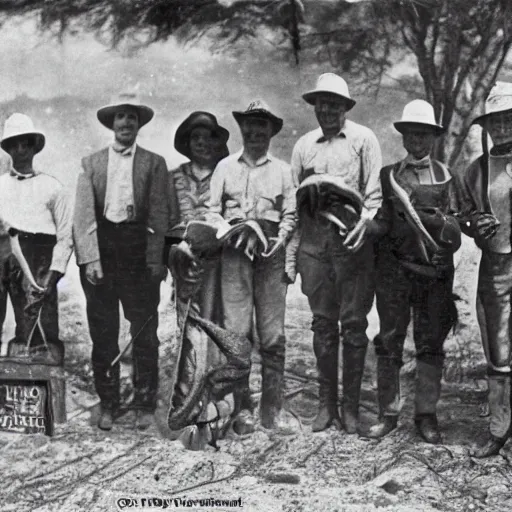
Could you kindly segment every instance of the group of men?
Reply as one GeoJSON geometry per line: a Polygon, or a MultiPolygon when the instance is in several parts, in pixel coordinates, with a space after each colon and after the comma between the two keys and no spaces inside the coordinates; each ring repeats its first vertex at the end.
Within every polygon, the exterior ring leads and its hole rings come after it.
{"type": "MultiPolygon", "coordinates": [[[[259,338],[262,366],[261,424],[267,428],[278,428],[282,421],[285,353],[284,319],[287,287],[298,272],[312,312],[313,347],[317,363],[320,405],[311,430],[323,431],[332,425],[351,434],[358,432],[359,397],[367,347],[367,316],[376,295],[381,331],[376,338],[379,420],[365,435],[376,438],[388,435],[397,425],[400,398],[399,377],[404,342],[412,310],[417,363],[415,421],[419,435],[430,444],[442,442],[435,409],[440,395],[444,355],[443,342],[457,319],[452,293],[454,271],[453,254],[461,244],[461,229],[480,240],[500,240],[500,215],[509,223],[502,244],[494,251],[506,259],[510,253],[510,206],[501,195],[495,186],[488,200],[485,187],[493,181],[485,177],[481,199],[466,178],[455,179],[445,165],[430,156],[436,140],[446,129],[437,123],[432,106],[422,99],[410,102],[394,126],[402,135],[407,157],[383,169],[378,139],[370,129],[345,118],[355,103],[344,80],[334,73],[324,73],[302,98],[313,107],[319,127],[301,137],[292,151],[291,166],[269,153],[270,140],[280,132],[284,122],[261,100],[252,101],[245,111],[232,112],[241,130],[243,149],[219,161],[212,175],[206,220],[220,227],[250,220],[259,222],[270,247],[264,252],[249,254],[240,239],[222,248],[221,272],[223,327],[250,337],[254,328],[259,338]],[[340,341],[343,347],[342,363],[343,391],[340,414],[338,406],[338,366],[340,341]]],[[[158,319],[159,285],[167,272],[163,255],[166,235],[177,221],[176,207],[164,158],[136,145],[138,130],[152,119],[153,111],[128,94],[97,111],[98,120],[115,134],[112,145],[83,159],[73,214],[57,180],[32,169],[33,156],[43,148],[45,140],[26,115],[15,114],[6,121],[1,146],[12,157],[12,170],[0,178],[0,217],[7,227],[16,228],[33,272],[45,290],[42,323],[53,342],[58,342],[56,287],[74,247],[87,303],[87,314],[93,346],[92,363],[96,389],[101,400],[100,429],[111,430],[119,403],[119,365],[111,365],[118,354],[119,300],[130,323],[133,342],[133,380],[137,427],[145,430],[152,422],[158,384],[158,319]]],[[[500,363],[489,362],[501,387],[490,384],[491,440],[479,453],[480,457],[495,454],[510,435],[510,338],[509,333],[510,301],[506,312],[503,298],[499,326],[490,325],[486,332],[500,363]]],[[[2,280],[15,305],[18,338],[26,342],[35,320],[23,313],[31,292],[15,261],[9,255],[2,264],[2,280]]],[[[512,112],[510,104],[476,120],[488,128],[495,144],[510,155],[512,123],[501,122],[503,112],[512,112]],[[507,135],[498,140],[496,118],[507,135]]],[[[255,427],[248,377],[236,394],[237,421],[249,431],[255,427]]],[[[502,293],[492,281],[498,264],[489,260],[489,276],[482,307],[495,317],[491,296],[510,294],[510,286],[502,293]]],[[[511,176],[512,161],[498,164],[511,176]]],[[[505,273],[507,262],[500,262],[500,272],[505,273]]]]}

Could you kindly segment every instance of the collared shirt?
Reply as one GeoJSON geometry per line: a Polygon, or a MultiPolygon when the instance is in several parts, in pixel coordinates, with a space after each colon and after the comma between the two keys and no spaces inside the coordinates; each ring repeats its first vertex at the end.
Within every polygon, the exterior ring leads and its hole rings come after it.
{"type": "Polygon", "coordinates": [[[72,210],[69,198],[66,195],[63,187],[57,179],[44,173],[35,173],[32,177],[20,180],[14,173],[0,175],[0,217],[6,226],[30,233],[40,233],[52,235],[56,235],[57,242],[54,248],[50,270],[54,270],[64,274],[72,251],[72,210]]]}
{"type": "Polygon", "coordinates": [[[254,167],[246,161],[242,150],[220,161],[213,174],[210,184],[210,198],[208,220],[215,222],[223,218],[228,221],[235,219],[263,219],[279,223],[279,236],[288,238],[295,226],[295,194],[290,167],[286,162],[276,158],[269,153],[257,161],[254,167]]]}
{"type": "Polygon", "coordinates": [[[116,142],[109,149],[107,179],[104,214],[107,219],[112,222],[118,223],[132,219],[134,215],[133,174],[133,161],[136,148],[136,143],[125,149],[116,142]]]}
{"type": "Polygon", "coordinates": [[[446,181],[450,176],[444,176],[443,180],[437,180],[434,171],[432,161],[429,155],[420,160],[416,160],[409,154],[402,162],[395,176],[395,178],[400,185],[408,191],[418,185],[430,185],[446,181]]]}
{"type": "Polygon", "coordinates": [[[210,182],[213,172],[200,179],[193,173],[193,162],[186,162],[171,172],[171,177],[174,181],[174,186],[179,205],[179,211],[180,215],[179,222],[185,224],[191,220],[205,220],[205,216],[208,210],[208,206],[210,197],[210,182]]]}
{"type": "Polygon", "coordinates": [[[293,150],[291,162],[293,180],[296,187],[308,176],[314,173],[320,174],[324,173],[344,178],[347,184],[357,190],[363,195],[365,209],[362,214],[372,218],[380,206],[382,197],[379,175],[382,164],[382,158],[379,144],[375,135],[370,129],[346,119],[344,125],[336,137],[329,139],[324,138],[321,128],[316,129],[302,136],[297,142],[293,150]]]}

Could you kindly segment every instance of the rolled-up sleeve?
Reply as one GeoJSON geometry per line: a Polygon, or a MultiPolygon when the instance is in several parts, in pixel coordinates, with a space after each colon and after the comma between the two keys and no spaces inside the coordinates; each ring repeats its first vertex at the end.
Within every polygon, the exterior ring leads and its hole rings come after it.
{"type": "Polygon", "coordinates": [[[66,270],[73,248],[73,239],[72,235],[73,217],[71,201],[69,195],[65,193],[64,189],[60,187],[55,194],[51,210],[56,229],[56,244],[53,250],[52,259],[50,270],[53,270],[65,274],[66,270]]]}
{"type": "Polygon", "coordinates": [[[368,130],[363,143],[361,156],[362,176],[361,190],[364,198],[364,207],[362,217],[373,218],[380,206],[382,201],[382,193],[380,179],[380,170],[382,166],[382,157],[379,143],[375,135],[372,131],[368,130]]]}

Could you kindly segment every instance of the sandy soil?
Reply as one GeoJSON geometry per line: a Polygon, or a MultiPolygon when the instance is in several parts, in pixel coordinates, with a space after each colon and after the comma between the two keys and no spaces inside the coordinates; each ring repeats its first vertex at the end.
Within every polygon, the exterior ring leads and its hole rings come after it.
{"type": "MultiPolygon", "coordinates": [[[[84,299],[79,288],[76,267],[71,269],[61,287],[61,329],[68,348],[66,367],[68,375],[67,401],[69,422],[59,427],[54,437],[1,434],[0,439],[2,484],[0,495],[1,511],[94,511],[117,510],[116,503],[128,505],[127,510],[145,510],[121,499],[159,498],[192,500],[209,498],[241,500],[243,511],[369,511],[378,509],[398,511],[425,510],[465,511],[470,510],[508,510],[512,505],[511,447],[505,447],[500,455],[483,462],[469,457],[470,445],[484,441],[486,434],[485,401],[486,385],[482,352],[472,306],[475,288],[478,253],[467,239],[460,254],[455,291],[462,298],[458,303],[460,320],[458,329],[448,340],[443,392],[438,411],[445,444],[433,447],[420,441],[414,431],[412,419],[414,372],[414,361],[410,339],[402,379],[403,390],[402,411],[398,430],[383,440],[374,441],[333,431],[312,434],[310,426],[317,404],[316,372],[311,344],[310,315],[298,283],[289,290],[287,321],[287,405],[296,432],[292,435],[281,435],[259,428],[255,434],[243,438],[230,433],[217,452],[210,447],[204,452],[185,451],[179,443],[162,439],[154,426],[142,434],[135,430],[133,413],[126,413],[109,433],[100,432],[94,425],[97,413],[88,358],[90,347],[84,315],[84,299]]],[[[362,393],[361,423],[364,428],[374,422],[377,414],[374,352],[370,347],[362,393]]],[[[162,343],[162,355],[175,351],[175,326],[170,299],[170,282],[162,284],[159,333],[162,343]]],[[[260,396],[259,358],[255,352],[251,384],[254,401],[260,396]]],[[[123,395],[128,399],[130,392],[129,360],[123,366],[123,395]]],[[[378,330],[378,319],[372,310],[368,332],[371,339],[378,330]]],[[[179,508],[176,502],[155,501],[153,508],[179,508]]],[[[121,346],[128,338],[125,324],[120,337],[121,346]]],[[[203,507],[196,510],[231,510],[223,507],[203,507]]]]}

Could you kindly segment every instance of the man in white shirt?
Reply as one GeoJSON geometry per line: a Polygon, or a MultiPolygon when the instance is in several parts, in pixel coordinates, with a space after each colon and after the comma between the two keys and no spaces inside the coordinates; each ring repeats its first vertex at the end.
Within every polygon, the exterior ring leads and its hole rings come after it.
{"type": "MultiPolygon", "coordinates": [[[[284,325],[287,285],[283,278],[285,270],[285,246],[295,226],[295,200],[294,189],[289,165],[269,153],[270,140],[281,130],[284,121],[276,116],[263,101],[257,100],[250,103],[244,112],[232,112],[240,127],[244,148],[220,161],[215,170],[210,183],[211,191],[209,217],[213,222],[222,220],[234,223],[252,218],[260,222],[267,236],[274,241],[272,256],[266,257],[260,254],[252,260],[244,253],[245,247],[224,247],[221,276],[224,325],[226,329],[251,337],[254,312],[256,316],[256,328],[259,338],[262,363],[262,394],[260,412],[262,425],[266,428],[278,428],[284,426],[282,414],[285,353],[284,325]]],[[[240,387],[236,403],[241,412],[235,422],[235,428],[240,432],[249,432],[254,428],[248,378],[244,386],[240,387]]]]}
{"type": "Polygon", "coordinates": [[[164,158],[136,145],[138,130],[153,118],[153,110],[141,104],[134,94],[121,94],[115,103],[99,109],[97,115],[99,121],[115,133],[113,145],[83,159],[82,164],[84,172],[80,174],[77,186],[73,231],[78,264],[81,272],[81,280],[87,302],[87,311],[90,333],[93,343],[92,362],[95,384],[101,403],[101,412],[98,425],[102,430],[111,430],[119,402],[119,365],[110,366],[118,354],[119,318],[119,301],[131,325],[134,367],[133,377],[134,397],[133,406],[137,411],[137,428],[144,429],[149,428],[156,403],[156,394],[158,383],[158,341],[157,334],[160,281],[167,275],[163,260],[164,237],[168,224],[167,170],[164,158]]]}
{"type": "Polygon", "coordinates": [[[293,177],[296,186],[312,174],[325,174],[341,178],[363,196],[363,209],[360,220],[350,233],[342,237],[334,227],[308,215],[301,215],[299,224],[301,236],[297,259],[297,269],[301,276],[303,293],[307,296],[313,316],[312,329],[314,333],[313,344],[318,368],[320,407],[312,427],[313,431],[321,431],[333,424],[337,429],[342,427],[337,407],[338,393],[338,356],[340,340],[339,324],[341,320],[343,347],[343,425],[347,433],[356,433],[360,390],[368,339],[366,335],[367,317],[374,297],[373,262],[374,258],[372,243],[365,240],[369,223],[381,204],[381,191],[379,177],[381,158],[379,143],[370,129],[345,118],[345,114],[355,105],[355,100],[351,99],[346,82],[334,73],[325,73],[319,77],[316,88],[302,95],[305,101],[314,106],[319,128],[303,135],[294,146],[291,163],[293,177]]]}
{"type": "MultiPolygon", "coordinates": [[[[37,301],[42,307],[26,307],[34,302],[33,292],[22,273],[18,261],[11,255],[2,263],[3,285],[10,295],[16,319],[16,343],[26,344],[41,309],[41,320],[46,340],[57,348],[56,363],[61,364],[64,356],[64,347],[59,339],[57,283],[64,274],[72,251],[72,215],[69,201],[60,182],[54,177],[34,170],[33,163],[34,156],[42,150],[45,144],[45,138],[43,133],[34,129],[33,121],[25,114],[15,113],[6,120],[1,145],[2,149],[10,155],[12,160],[12,167],[9,173],[3,174],[0,178],[0,218],[6,227],[17,231],[21,248],[38,283],[45,288],[44,301],[37,301]]],[[[35,339],[31,341],[35,346],[43,340],[35,339]]],[[[36,329],[37,336],[41,335],[36,329]]]]}

